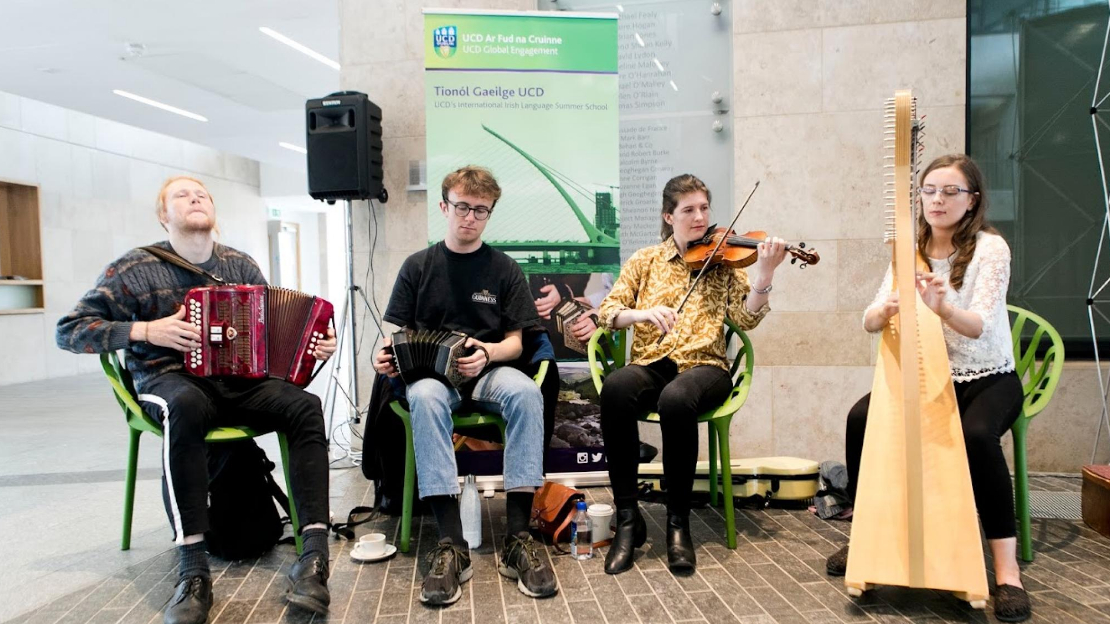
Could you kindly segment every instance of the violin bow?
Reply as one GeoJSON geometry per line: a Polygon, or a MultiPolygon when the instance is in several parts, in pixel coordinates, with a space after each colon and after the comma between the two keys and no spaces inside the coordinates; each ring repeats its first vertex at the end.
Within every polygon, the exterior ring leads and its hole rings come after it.
{"type": "MultiPolygon", "coordinates": [[[[741,208],[736,214],[724,233],[719,240],[709,256],[710,260],[716,254],[746,207],[761,183],[757,180],[746,199],[741,208]]],[[[680,304],[676,310],[676,316],[681,313],[682,309],[703,275],[710,266],[710,262],[707,261],[698,272],[685,294],[680,304]]],[[[656,345],[660,344],[667,335],[667,332],[663,332],[657,341],[656,345]]]]}

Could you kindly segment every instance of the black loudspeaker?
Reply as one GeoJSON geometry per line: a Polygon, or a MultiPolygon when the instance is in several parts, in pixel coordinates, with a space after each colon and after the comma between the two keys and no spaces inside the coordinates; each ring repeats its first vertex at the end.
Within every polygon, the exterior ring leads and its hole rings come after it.
{"type": "Polygon", "coordinates": [[[375,199],[381,202],[387,201],[388,195],[383,183],[382,109],[370,101],[365,93],[345,91],[306,102],[306,138],[309,194],[315,199],[332,202],[339,200],[375,199]]]}

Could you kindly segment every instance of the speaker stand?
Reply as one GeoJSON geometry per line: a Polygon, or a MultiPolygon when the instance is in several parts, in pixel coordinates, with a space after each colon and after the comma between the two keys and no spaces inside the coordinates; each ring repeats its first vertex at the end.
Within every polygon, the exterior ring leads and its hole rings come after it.
{"type": "Polygon", "coordinates": [[[337,338],[337,352],[341,359],[337,362],[325,393],[325,400],[330,406],[326,431],[329,448],[332,440],[336,390],[338,386],[338,376],[343,364],[342,360],[346,358],[348,366],[347,409],[349,425],[361,423],[361,406],[359,401],[358,378],[356,319],[356,293],[359,288],[354,281],[353,234],[353,205],[351,200],[346,200],[345,221],[347,274],[346,295],[337,338]]]}

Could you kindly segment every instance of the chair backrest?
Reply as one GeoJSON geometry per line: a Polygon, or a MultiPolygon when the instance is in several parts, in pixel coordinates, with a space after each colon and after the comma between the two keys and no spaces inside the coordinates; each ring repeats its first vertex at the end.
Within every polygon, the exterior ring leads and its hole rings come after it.
{"type": "Polygon", "coordinates": [[[1064,359],[1064,348],[1061,336],[1045,319],[1029,311],[1009,304],[1006,309],[1013,315],[1012,336],[1016,373],[1022,381],[1024,394],[1023,411],[1024,417],[1031,418],[1042,411],[1052,397],[1061,376],[1064,359]],[[1028,339],[1028,345],[1023,350],[1022,343],[1023,338],[1028,339]],[[1038,365],[1037,359],[1038,355],[1042,358],[1038,365]],[[1047,338],[1047,343],[1041,348],[1047,338]]]}
{"type": "Polygon", "coordinates": [[[114,395],[124,414],[127,424],[131,427],[161,435],[162,431],[160,426],[144,412],[137,402],[136,393],[130,373],[123,364],[121,358],[116,351],[101,353],[100,358],[103,370],[113,390],[114,395]]]}
{"type": "MultiPolygon", "coordinates": [[[[592,336],[587,349],[589,367],[596,391],[600,394],[605,377],[625,364],[625,342],[628,333],[624,330],[611,331],[599,328],[592,336]]],[[[727,348],[735,347],[737,350],[729,369],[733,384],[733,398],[739,393],[746,393],[751,384],[754,365],[754,352],[750,341],[746,334],[730,320],[725,319],[726,331],[725,338],[727,348]]]]}

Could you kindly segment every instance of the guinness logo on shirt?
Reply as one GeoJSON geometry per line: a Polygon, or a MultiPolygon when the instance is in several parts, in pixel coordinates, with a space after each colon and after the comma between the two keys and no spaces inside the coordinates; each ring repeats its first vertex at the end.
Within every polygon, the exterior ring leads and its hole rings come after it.
{"type": "Polygon", "coordinates": [[[481,292],[472,294],[472,301],[485,304],[496,305],[497,303],[497,299],[496,295],[490,293],[487,289],[483,289],[481,292]]]}

